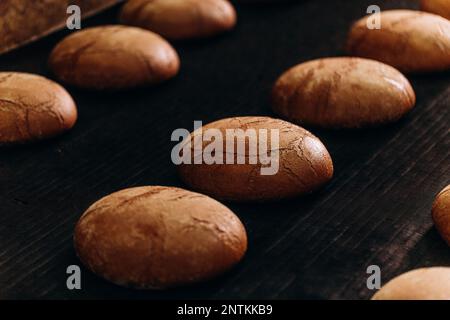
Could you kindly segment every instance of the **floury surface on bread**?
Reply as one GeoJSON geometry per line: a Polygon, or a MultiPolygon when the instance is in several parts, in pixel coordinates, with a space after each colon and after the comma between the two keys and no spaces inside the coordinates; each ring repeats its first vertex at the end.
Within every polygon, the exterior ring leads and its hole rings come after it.
{"type": "Polygon", "coordinates": [[[385,10],[380,13],[381,29],[367,29],[367,21],[371,17],[365,17],[356,22],[352,27],[348,36],[347,45],[347,52],[352,55],[378,60],[394,67],[403,72],[414,73],[445,71],[450,69],[450,21],[440,16],[424,12],[411,10],[385,10]]]}
{"type": "Polygon", "coordinates": [[[227,271],[242,259],[247,249],[247,236],[244,226],[236,215],[222,204],[204,195],[172,187],[148,186],[122,190],[105,197],[94,204],[83,214],[76,227],[74,237],[76,251],[83,263],[96,274],[119,285],[145,289],[161,289],[186,285],[210,279],[227,271]]]}
{"type": "Polygon", "coordinates": [[[237,18],[235,9],[231,3],[227,0],[129,0],[124,6],[120,15],[120,21],[124,24],[136,26],[153,31],[168,39],[175,40],[183,40],[197,38],[206,38],[226,31],[231,29],[235,26],[237,18]]]}
{"type": "MultiPolygon", "coordinates": [[[[254,116],[221,119],[204,126],[199,130],[194,131],[188,139],[189,145],[193,147],[198,139],[202,140],[204,151],[210,143],[205,137],[211,130],[221,132],[223,146],[220,157],[225,158],[231,154],[234,161],[230,163],[195,164],[195,160],[178,166],[179,175],[186,184],[195,190],[218,199],[242,202],[254,201],[258,202],[271,201],[300,196],[315,191],[330,181],[333,175],[333,162],[327,149],[319,139],[308,131],[294,124],[281,120],[268,117],[254,116]],[[226,132],[230,130],[236,132],[238,140],[248,141],[238,153],[237,148],[232,150],[227,149],[230,137],[226,132]],[[277,169],[269,174],[263,174],[261,168],[265,166],[260,157],[261,153],[270,154],[271,161],[268,165],[277,169]],[[265,145],[265,152],[261,152],[259,148],[252,149],[248,146],[252,142],[265,145]],[[268,138],[273,139],[272,131],[276,133],[277,143],[276,147],[268,138]],[[241,156],[245,161],[241,164],[236,159],[241,156]],[[256,160],[253,164],[250,160],[256,160]]],[[[194,149],[191,156],[194,157],[194,149]]]]}
{"type": "Polygon", "coordinates": [[[410,271],[399,276],[390,281],[385,285],[373,296],[372,300],[450,300],[450,267],[433,267],[431,268],[423,268],[410,271]]]}
{"type": "Polygon", "coordinates": [[[117,25],[87,28],[72,34],[65,38],[53,49],[49,61],[49,66],[58,79],[67,84],[87,89],[100,90],[117,90],[145,86],[149,86],[163,82],[175,76],[179,72],[180,61],[177,53],[169,43],[158,35],[152,32],[138,28],[117,25]]]}
{"type": "Polygon", "coordinates": [[[433,205],[432,211],[432,215],[434,223],[437,229],[443,238],[448,244],[450,247],[450,184],[437,195],[433,205]]]}
{"type": "Polygon", "coordinates": [[[396,121],[402,117],[414,107],[416,98],[413,88],[407,79],[398,71],[392,67],[374,60],[350,57],[335,57],[315,60],[306,62],[293,67],[280,76],[272,89],[272,100],[273,110],[283,118],[298,124],[312,126],[330,128],[360,128],[380,125],[396,121]]]}
{"type": "Polygon", "coordinates": [[[74,126],[77,119],[77,109],[74,101],[67,91],[57,83],[38,75],[14,72],[0,72],[0,145],[5,145],[20,144],[52,137],[61,134],[74,126]]]}

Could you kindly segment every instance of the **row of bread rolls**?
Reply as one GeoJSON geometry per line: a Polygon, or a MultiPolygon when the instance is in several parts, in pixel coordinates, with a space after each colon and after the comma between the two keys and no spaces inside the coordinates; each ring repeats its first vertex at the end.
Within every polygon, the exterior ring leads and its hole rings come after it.
{"type": "MultiPolygon", "coordinates": [[[[247,237],[245,229],[238,217],[222,204],[204,195],[177,188],[149,186],[123,190],[106,197],[90,207],[78,222],[74,236],[75,248],[82,261],[94,272],[118,284],[141,288],[168,288],[205,280],[223,273],[241,260],[247,249],[247,237]]],[[[49,67],[62,83],[88,89],[113,90],[158,84],[175,76],[179,72],[180,61],[176,51],[160,34],[137,27],[120,25],[113,25],[86,29],[72,34],[59,43],[50,54],[49,67]]],[[[77,109],[74,101],[68,92],[57,83],[37,75],[13,72],[0,72],[0,145],[20,144],[52,137],[71,129],[77,120],[77,109]]],[[[142,16],[169,18],[155,22],[159,26],[156,31],[171,39],[195,38],[211,36],[232,28],[236,22],[236,14],[231,4],[224,0],[153,0],[147,1],[130,1],[123,7],[120,19],[139,22],[142,16]]]]}
{"type": "MultiPolygon", "coordinates": [[[[371,126],[394,121],[406,114],[415,104],[415,95],[408,81],[396,70],[376,61],[344,57],[324,59],[303,63],[285,72],[274,85],[272,101],[274,111],[282,117],[297,124],[323,127],[346,128],[371,126]],[[372,73],[373,77],[367,77],[365,73],[372,73]]],[[[158,34],[139,28],[116,25],[90,28],[72,34],[59,43],[50,54],[49,65],[58,79],[64,83],[88,89],[103,89],[114,90],[156,84],[174,77],[180,69],[180,60],[174,48],[158,34]]],[[[362,19],[353,26],[349,34],[348,47],[350,52],[365,57],[380,60],[406,71],[447,70],[450,64],[450,21],[431,14],[405,10],[382,12],[383,29],[379,30],[368,30],[365,26],[366,18],[362,19]]],[[[25,105],[21,109],[1,108],[6,115],[0,135],[0,144],[7,144],[43,138],[60,133],[72,127],[76,119],[76,109],[72,102],[66,105],[71,111],[67,127],[63,125],[59,131],[51,130],[47,133],[44,125],[41,131],[33,133],[11,124],[12,119],[19,118],[26,125],[23,110],[29,110],[27,106],[35,104],[40,106],[38,122],[43,116],[54,117],[48,110],[59,109],[50,102],[43,106],[37,102],[25,105]]],[[[14,83],[22,83],[32,91],[36,77],[15,74],[14,83]]],[[[145,0],[152,6],[145,6],[140,10],[131,12],[147,12],[159,2],[145,0]]],[[[135,2],[142,5],[143,0],[134,0],[125,5],[123,12],[135,2]]],[[[19,103],[15,97],[5,97],[4,101],[19,103]]],[[[5,88],[12,81],[0,83],[5,88]]],[[[56,96],[68,102],[59,92],[56,96]]],[[[166,8],[172,1],[176,4],[177,0],[165,2],[166,8]]],[[[209,21],[202,15],[200,21],[209,21]]],[[[208,30],[208,23],[201,23],[208,30]]],[[[235,12],[220,9],[219,12],[235,12]]],[[[196,10],[205,14],[210,11],[196,10]]],[[[46,84],[45,89],[55,86],[46,84]]],[[[224,0],[207,0],[211,2],[224,0]]]]}
{"type": "MultiPolygon", "coordinates": [[[[152,85],[165,81],[175,76],[179,72],[180,61],[176,51],[161,35],[141,28],[121,25],[113,25],[86,29],[72,34],[59,43],[50,54],[49,67],[60,81],[66,84],[89,89],[104,89],[113,90],[152,85]]],[[[62,133],[72,128],[77,120],[77,109],[75,103],[66,90],[52,81],[36,75],[13,72],[0,72],[0,145],[18,144],[48,138],[62,133]]],[[[232,5],[226,0],[134,0],[126,3],[122,9],[119,19],[125,23],[139,24],[147,18],[153,21],[147,27],[155,26],[155,31],[170,39],[194,38],[211,36],[230,29],[236,24],[236,13],[232,5]]]]}
{"type": "MultiPolygon", "coordinates": [[[[376,61],[358,58],[331,58],[308,62],[293,68],[281,76],[275,85],[272,93],[274,110],[285,118],[300,124],[316,126],[342,128],[351,128],[377,125],[397,120],[409,111],[415,104],[415,94],[408,80],[395,68],[376,61]],[[318,105],[323,105],[320,110],[316,110],[318,105]]],[[[270,118],[260,117],[239,117],[219,120],[203,127],[202,131],[212,128],[222,130],[240,128],[285,128],[286,138],[282,134],[280,149],[288,150],[279,161],[287,163],[277,175],[266,177],[257,174],[253,165],[181,165],[179,169],[180,175],[184,182],[193,189],[217,198],[230,201],[265,201],[296,196],[313,191],[331,179],[333,172],[332,161],[326,149],[317,138],[301,128],[289,123],[270,118]]],[[[424,48],[430,50],[436,45],[444,48],[448,47],[448,39],[436,36],[427,40],[422,35],[428,32],[436,35],[441,27],[448,28],[448,22],[435,16],[409,11],[392,11],[383,15],[383,20],[388,20],[388,37],[393,37],[385,42],[386,49],[391,50],[394,57],[400,48],[390,46],[404,37],[405,29],[408,37],[425,27],[431,30],[422,31],[416,37],[423,42],[423,47],[410,46],[411,55],[419,54],[424,48]],[[420,22],[418,27],[410,29],[396,27],[396,21],[418,19],[420,22]]],[[[373,298],[376,299],[429,298],[440,299],[448,298],[446,291],[449,283],[445,281],[448,268],[437,268],[424,272],[413,272],[408,276],[391,282],[373,298]],[[408,279],[416,279],[418,285],[414,288],[421,295],[414,295],[408,279]],[[443,275],[444,281],[433,281],[443,275]],[[386,294],[390,287],[397,288],[390,293],[386,294]],[[410,295],[401,296],[402,291],[410,295]]],[[[386,60],[401,69],[407,71],[436,71],[449,69],[445,50],[434,56],[432,61],[417,61],[416,65],[400,60],[396,63],[386,60]]],[[[354,34],[365,20],[355,23],[350,33],[348,46],[353,49],[354,34]]],[[[444,226],[450,219],[445,213],[442,218],[445,222],[435,220],[437,225],[444,226]]],[[[192,142],[198,134],[194,131],[190,138],[192,142]]],[[[140,22],[141,26],[150,26],[144,23],[140,22]]],[[[436,216],[434,208],[432,216],[436,216]]],[[[117,277],[112,280],[117,282],[117,277]]]]}
{"type": "MultiPolygon", "coordinates": [[[[228,270],[242,258],[247,248],[247,237],[243,226],[237,217],[221,204],[204,195],[170,187],[143,187],[124,190],[106,197],[90,207],[77,224],[75,232],[75,246],[81,259],[92,271],[118,284],[144,288],[166,288],[205,280],[228,270]]],[[[347,48],[354,55],[381,61],[358,58],[329,58],[304,63],[289,70],[278,79],[272,92],[274,111],[294,123],[337,128],[350,128],[372,126],[394,121],[406,114],[415,105],[415,94],[408,80],[394,67],[406,72],[440,71],[450,69],[450,38],[445,37],[450,22],[435,15],[403,10],[382,13],[383,28],[377,33],[364,29],[366,18],[356,23],[350,31],[347,48]]],[[[163,37],[173,40],[207,37],[230,29],[236,24],[236,13],[229,2],[222,0],[131,0],[122,8],[120,22],[138,27],[106,26],[86,29],[72,34],[58,44],[50,56],[49,65],[58,79],[67,84],[93,90],[115,90],[156,84],[174,77],[179,70],[180,60],[175,50],[163,37]]],[[[298,196],[315,190],[330,180],[333,174],[332,160],[327,150],[317,137],[292,123],[265,117],[238,117],[218,121],[207,126],[224,130],[230,128],[276,128],[281,130],[281,170],[274,176],[259,176],[251,165],[179,166],[180,176],[190,188],[220,199],[238,201],[265,201],[298,196]]],[[[50,81],[33,75],[4,73],[0,85],[11,86],[12,95],[1,99],[6,104],[4,121],[0,122],[0,142],[5,144],[25,142],[55,135],[72,127],[76,119],[76,106],[66,91],[50,81]],[[48,88],[49,96],[44,103],[32,94],[39,81],[48,88]]],[[[445,212],[434,219],[440,230],[447,230],[450,218],[445,212]]]]}
{"type": "MultiPolygon", "coordinates": [[[[445,19],[450,19],[450,0],[421,0],[421,9],[443,17],[439,18],[425,13],[405,11],[398,12],[398,16],[393,12],[387,14],[388,27],[385,31],[392,34],[392,38],[384,38],[375,32],[370,34],[362,28],[364,21],[357,22],[352,29],[351,33],[354,38],[350,37],[347,45],[349,50],[359,55],[376,59],[391,64],[406,72],[422,72],[448,70],[450,65],[450,22],[445,19]],[[379,51],[374,51],[370,45],[378,46],[379,51]]],[[[373,296],[372,300],[450,300],[450,267],[430,267],[412,270],[398,276],[387,283],[373,296]]],[[[436,197],[432,210],[432,217],[437,230],[445,241],[450,245],[450,185],[447,185],[436,197]]]]}
{"type": "MultiPolygon", "coordinates": [[[[247,237],[245,229],[238,217],[222,204],[204,195],[177,188],[150,186],[123,190],[106,197],[90,207],[78,222],[74,236],[75,248],[82,261],[94,272],[115,283],[132,287],[159,289],[183,285],[208,279],[223,273],[241,260],[247,249],[247,237]]],[[[176,51],[162,36],[172,39],[197,38],[211,36],[232,28],[236,22],[236,14],[231,4],[224,0],[170,0],[156,1],[130,1],[123,7],[120,20],[141,23],[147,17],[163,17],[156,22],[158,34],[141,28],[121,25],[103,26],[73,33],[58,44],[50,55],[49,66],[58,79],[66,84],[88,89],[113,90],[152,85],[168,80],[178,73],[180,61],[176,51]]],[[[73,128],[77,118],[77,109],[74,101],[66,90],[54,82],[38,75],[12,72],[1,72],[0,78],[0,144],[5,145],[19,144],[51,137],[73,128]]],[[[299,135],[307,134],[299,128],[299,135]]]]}

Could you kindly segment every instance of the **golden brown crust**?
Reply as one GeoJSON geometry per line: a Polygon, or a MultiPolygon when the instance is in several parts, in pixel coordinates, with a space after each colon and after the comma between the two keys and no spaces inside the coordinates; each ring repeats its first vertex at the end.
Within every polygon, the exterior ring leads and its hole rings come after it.
{"type": "Polygon", "coordinates": [[[272,92],[272,101],[274,112],[295,123],[330,128],[355,128],[378,125],[395,121],[400,118],[414,107],[416,99],[415,94],[408,80],[397,70],[385,64],[372,60],[357,58],[341,57],[315,60],[300,64],[288,70],[277,80],[272,92]]]}
{"type": "Polygon", "coordinates": [[[233,28],[236,23],[236,13],[234,8],[230,2],[226,0],[130,0],[124,6],[120,15],[120,20],[123,24],[127,24],[141,27],[155,32],[166,38],[177,40],[181,39],[202,38],[211,36],[233,28]]]}
{"type": "Polygon", "coordinates": [[[379,290],[372,298],[372,300],[450,300],[450,267],[433,267],[431,268],[427,268],[417,269],[403,274],[390,281],[379,290]]]}
{"type": "Polygon", "coordinates": [[[433,205],[432,211],[432,215],[434,223],[437,229],[441,235],[444,240],[450,245],[450,184],[437,195],[433,205]]]}
{"type": "MultiPolygon", "coordinates": [[[[221,164],[183,164],[178,167],[180,176],[185,183],[195,190],[219,199],[235,201],[268,201],[294,197],[311,192],[321,187],[331,179],[333,174],[333,165],[332,160],[326,148],[319,139],[304,129],[285,121],[266,117],[237,117],[224,119],[211,123],[203,127],[203,133],[208,129],[219,129],[226,138],[226,136],[225,129],[240,129],[244,130],[251,129],[267,129],[270,133],[270,129],[278,129],[280,134],[279,141],[279,171],[274,175],[261,175],[261,161],[256,164],[249,164],[249,160],[242,164],[221,164]]],[[[191,135],[192,142],[199,135],[199,131],[194,131],[191,135]]],[[[226,151],[226,139],[224,137],[224,158],[226,151]]],[[[246,153],[248,158],[249,149],[247,144],[246,153]]],[[[204,142],[205,147],[210,142],[204,142]]]]}
{"type": "Polygon", "coordinates": [[[65,14],[69,5],[77,5],[80,7],[82,16],[87,17],[115,4],[120,2],[120,0],[49,0],[41,1],[19,0],[0,0],[0,11],[1,15],[0,20],[0,54],[13,49],[19,46],[38,39],[50,33],[66,26],[66,21],[69,16],[65,14]]]}
{"type": "Polygon", "coordinates": [[[75,229],[74,242],[77,253],[84,264],[95,273],[116,284],[138,288],[161,289],[185,285],[209,279],[227,271],[241,260],[247,250],[247,237],[244,227],[238,218],[225,206],[207,196],[177,188],[154,186],[127,189],[111,194],[92,205],[81,217],[75,229]]]}
{"type": "Polygon", "coordinates": [[[446,0],[422,0],[421,3],[421,10],[440,15],[448,19],[450,19],[450,1],[446,0]]]}
{"type": "Polygon", "coordinates": [[[73,127],[77,119],[77,110],[74,101],[66,90],[56,83],[43,77],[36,75],[24,73],[6,72],[0,72],[0,145],[5,144],[12,144],[23,143],[50,137],[60,134],[73,127]]]}
{"type": "Polygon", "coordinates": [[[423,72],[442,71],[450,69],[450,21],[442,17],[428,13],[410,10],[390,10],[381,12],[381,29],[368,30],[366,21],[369,17],[362,18],[353,25],[348,36],[347,51],[353,55],[374,59],[391,65],[404,72],[423,72]]]}
{"type": "Polygon", "coordinates": [[[178,73],[180,62],[177,54],[171,45],[159,36],[149,31],[137,28],[117,25],[118,26],[104,26],[85,29],[74,33],[62,40],[53,50],[49,60],[49,64],[52,70],[61,81],[79,87],[91,89],[122,89],[139,86],[153,85],[169,79],[178,73]]]}

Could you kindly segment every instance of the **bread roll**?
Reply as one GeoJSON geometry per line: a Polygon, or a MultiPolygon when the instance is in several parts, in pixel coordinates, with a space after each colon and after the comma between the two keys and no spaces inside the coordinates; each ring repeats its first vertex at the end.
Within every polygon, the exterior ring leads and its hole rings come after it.
{"type": "Polygon", "coordinates": [[[318,138],[302,128],[288,122],[268,117],[238,117],[219,120],[209,124],[193,132],[189,138],[185,140],[186,145],[190,145],[192,161],[188,163],[183,163],[178,167],[180,176],[185,183],[192,189],[219,199],[244,202],[251,201],[269,201],[295,197],[313,192],[331,180],[333,173],[333,165],[332,160],[326,148],[318,138]],[[195,164],[195,159],[201,159],[196,154],[196,140],[202,140],[203,158],[209,156],[207,151],[211,145],[207,135],[218,131],[222,137],[221,145],[223,150],[213,152],[219,161],[212,163],[205,161],[199,164],[195,164]],[[226,146],[234,142],[233,150],[226,146]],[[243,150],[238,150],[240,144],[243,150]]]}
{"type": "Polygon", "coordinates": [[[450,21],[437,15],[413,10],[387,10],[380,13],[382,29],[369,29],[366,21],[372,17],[364,17],[354,24],[349,34],[347,44],[347,50],[351,55],[374,59],[390,65],[404,72],[429,72],[444,71],[450,69],[450,21]]]}
{"type": "Polygon", "coordinates": [[[50,67],[56,76],[65,83],[86,89],[103,90],[118,90],[141,86],[150,86],[167,80],[173,77],[178,73],[180,64],[179,58],[173,47],[158,35],[149,31],[138,28],[117,25],[88,28],[70,35],[60,42],[52,51],[49,62],[50,67]]]}
{"type": "Polygon", "coordinates": [[[415,104],[416,99],[414,91],[410,83],[399,71],[385,64],[371,60],[358,58],[340,57],[315,60],[300,64],[286,71],[277,81],[272,92],[273,110],[282,117],[297,124],[331,128],[358,128],[379,125],[396,121],[412,109],[415,104]]]}
{"type": "Polygon", "coordinates": [[[0,145],[5,145],[18,144],[56,136],[72,128],[77,120],[77,109],[74,101],[67,91],[62,87],[56,83],[41,76],[26,73],[6,72],[0,72],[0,145]]]}
{"type": "Polygon", "coordinates": [[[224,32],[233,28],[236,23],[236,13],[231,3],[226,0],[130,0],[124,6],[120,15],[120,21],[124,24],[141,27],[157,33],[168,39],[177,40],[209,37],[224,32]]]}
{"type": "Polygon", "coordinates": [[[446,186],[437,196],[433,205],[432,212],[432,216],[436,227],[439,232],[444,240],[450,245],[450,185],[446,186]]]}
{"type": "Polygon", "coordinates": [[[450,300],[450,267],[434,267],[432,268],[423,268],[410,271],[399,276],[390,281],[385,285],[373,296],[372,300],[450,300]]]}
{"type": "Polygon", "coordinates": [[[74,241],[76,252],[84,264],[96,274],[119,285],[145,289],[161,289],[186,285],[209,279],[219,275],[228,270],[241,260],[247,248],[247,237],[244,227],[238,218],[225,206],[207,196],[177,188],[169,187],[149,186],[122,190],[105,197],[94,204],[82,215],[75,229],[74,241]]]}

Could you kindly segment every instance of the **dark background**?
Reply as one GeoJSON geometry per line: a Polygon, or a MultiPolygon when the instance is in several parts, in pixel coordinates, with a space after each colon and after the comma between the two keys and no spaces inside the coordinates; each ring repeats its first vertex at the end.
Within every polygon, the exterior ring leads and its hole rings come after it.
{"type": "MultiPolygon", "coordinates": [[[[450,265],[450,251],[432,226],[430,211],[434,197],[450,180],[449,133],[450,73],[434,74],[410,77],[419,99],[413,112],[396,124],[370,130],[344,131],[312,130],[328,147],[335,163],[335,177],[328,186],[316,194],[299,199],[268,204],[229,205],[245,223],[249,237],[249,251],[242,263],[234,270],[214,281],[186,288],[160,292],[125,289],[106,282],[82,268],[82,291],[69,291],[66,287],[67,265],[80,264],[72,247],[72,234],[75,223],[88,206],[103,196],[123,188],[142,185],[182,185],[170,160],[172,130],[179,128],[192,129],[194,119],[205,123],[225,117],[244,115],[272,115],[268,98],[271,85],[283,71],[294,64],[314,58],[341,55],[347,31],[352,21],[364,15],[372,0],[313,0],[290,4],[237,6],[240,24],[230,33],[213,39],[174,44],[182,59],[182,69],[178,77],[160,86],[120,93],[95,93],[68,88],[79,107],[79,120],[73,131],[59,138],[26,146],[0,149],[0,298],[64,298],[213,298],[368,299],[374,293],[366,288],[366,268],[373,264],[381,266],[383,283],[402,272],[421,266],[450,265]]],[[[26,71],[50,76],[46,64],[50,49],[69,32],[64,31],[0,58],[0,70],[26,71]]],[[[85,22],[83,26],[116,22],[117,7],[85,22]]],[[[403,7],[417,8],[417,1],[377,1],[383,9],[403,7]]]]}

